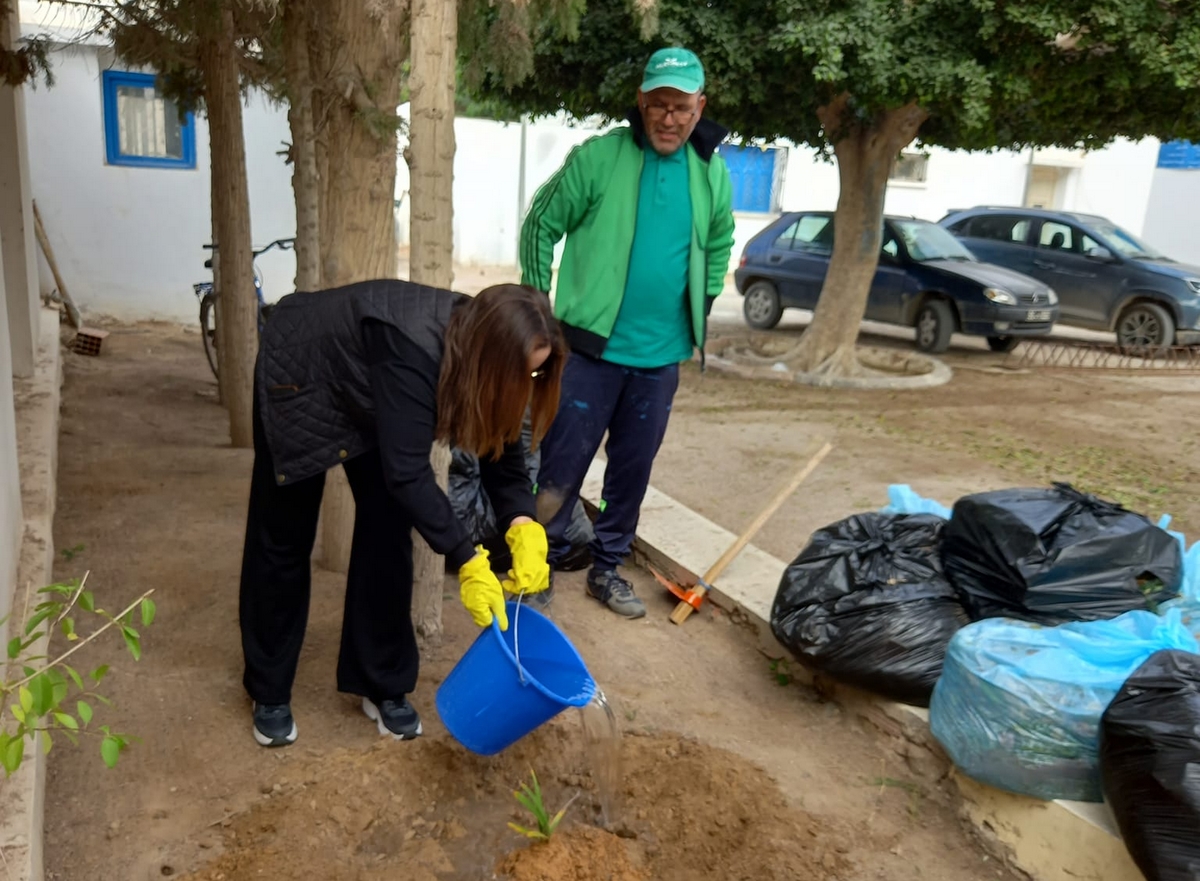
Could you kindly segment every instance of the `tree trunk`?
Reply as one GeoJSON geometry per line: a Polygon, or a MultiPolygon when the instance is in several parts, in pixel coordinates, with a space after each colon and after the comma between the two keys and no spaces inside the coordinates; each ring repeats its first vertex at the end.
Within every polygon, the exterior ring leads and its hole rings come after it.
{"type": "Polygon", "coordinates": [[[287,0],[284,17],[286,78],[289,92],[289,106],[288,117],[292,140],[293,186],[296,209],[296,273],[295,286],[297,290],[311,291],[320,289],[320,193],[308,37],[308,18],[303,0],[287,0]]]}
{"type": "MultiPolygon", "coordinates": [[[[316,55],[321,59],[323,88],[320,100],[318,167],[321,183],[319,206],[321,283],[326,289],[373,278],[396,276],[393,205],[397,159],[397,115],[401,70],[407,48],[407,0],[341,0],[310,5],[315,23],[316,55]]],[[[353,500],[342,469],[334,469],[327,480],[321,518],[322,565],[342,573],[348,568],[353,529],[353,500]]]]}
{"type": "Polygon", "coordinates": [[[890,169],[903,147],[912,141],[928,113],[914,104],[884,113],[869,125],[844,124],[848,101],[844,95],[819,110],[819,116],[832,141],[839,170],[840,191],[835,218],[834,249],[812,322],[788,357],[799,369],[834,376],[850,376],[863,372],[855,356],[855,345],[879,259],[885,194],[890,169]]]}
{"type": "MultiPolygon", "coordinates": [[[[410,278],[416,282],[449,289],[453,282],[453,222],[452,189],[455,142],[454,126],[457,37],[457,8],[455,0],[414,0],[412,18],[412,59],[409,83],[411,102],[410,146],[406,153],[410,170],[410,221],[411,227],[410,278]]],[[[418,632],[428,639],[439,640],[442,630],[442,599],[445,569],[443,560],[414,534],[414,583],[413,620],[418,632]]],[[[451,451],[439,443],[432,453],[432,464],[440,485],[446,488],[451,451]]]]}
{"type": "Polygon", "coordinates": [[[253,370],[257,351],[257,302],[254,285],[249,198],[246,169],[239,74],[232,9],[222,8],[218,26],[201,40],[200,55],[210,139],[213,224],[220,250],[219,288],[218,361],[222,398],[229,413],[231,442],[234,447],[252,447],[253,370]]]}

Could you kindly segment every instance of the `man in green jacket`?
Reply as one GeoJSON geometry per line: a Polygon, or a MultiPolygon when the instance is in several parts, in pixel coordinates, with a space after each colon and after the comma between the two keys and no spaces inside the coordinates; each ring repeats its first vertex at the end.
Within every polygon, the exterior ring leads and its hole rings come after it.
{"type": "Polygon", "coordinates": [[[616,570],[630,551],[654,459],[665,433],[681,363],[703,350],[708,312],[722,289],[732,247],[734,230],[729,172],[716,150],[728,131],[704,118],[704,70],[698,58],[687,49],[669,48],[654,53],[648,61],[630,125],[593,138],[575,148],[555,175],[537,192],[521,233],[523,283],[549,293],[554,246],[566,235],[555,295],[555,310],[572,350],[563,379],[560,411],[543,442],[537,492],[558,512],[545,524],[550,546],[549,561],[554,567],[571,549],[563,537],[588,468],[607,431],[607,463],[587,582],[588,594],[627,618],[643,617],[646,607],[616,570]]]}

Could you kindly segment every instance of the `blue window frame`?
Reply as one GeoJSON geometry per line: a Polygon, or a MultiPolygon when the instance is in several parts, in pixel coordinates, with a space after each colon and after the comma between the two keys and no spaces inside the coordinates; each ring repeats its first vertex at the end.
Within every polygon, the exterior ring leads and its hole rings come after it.
{"type": "Polygon", "coordinates": [[[785,150],[771,147],[764,149],[754,146],[741,146],[730,144],[722,144],[719,151],[729,169],[732,188],[732,209],[739,212],[770,213],[778,210],[779,198],[781,161],[787,155],[785,150]]]}
{"type": "Polygon", "coordinates": [[[106,158],[108,164],[123,166],[194,169],[196,164],[194,124],[193,114],[188,113],[181,119],[174,102],[163,97],[156,88],[156,76],[150,74],[108,70],[103,72],[102,79],[106,158]]]}

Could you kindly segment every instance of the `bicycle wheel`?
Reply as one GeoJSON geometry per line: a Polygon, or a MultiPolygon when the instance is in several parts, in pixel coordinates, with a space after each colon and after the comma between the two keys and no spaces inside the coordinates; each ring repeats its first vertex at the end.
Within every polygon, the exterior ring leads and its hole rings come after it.
{"type": "Polygon", "coordinates": [[[219,377],[218,370],[216,328],[217,322],[217,311],[215,297],[211,292],[202,298],[200,306],[200,319],[203,343],[206,355],[211,369],[215,377],[219,377]]]}

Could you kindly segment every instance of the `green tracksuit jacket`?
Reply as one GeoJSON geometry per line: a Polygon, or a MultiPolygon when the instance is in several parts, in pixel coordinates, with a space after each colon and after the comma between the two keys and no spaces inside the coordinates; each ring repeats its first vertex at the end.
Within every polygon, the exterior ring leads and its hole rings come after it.
{"type": "MultiPolygon", "coordinates": [[[[521,230],[522,283],[549,293],[551,285],[553,252],[558,240],[567,235],[555,295],[555,311],[573,351],[600,358],[616,321],[624,291],[634,235],[643,152],[643,133],[640,116],[630,114],[631,125],[594,137],[573,149],[560,169],[538,191],[521,230]]],[[[707,318],[713,299],[722,291],[733,244],[734,222],[731,209],[732,192],[728,168],[715,150],[728,130],[702,118],[686,145],[693,219],[688,275],[688,295],[694,344],[703,352],[707,318]]]]}

